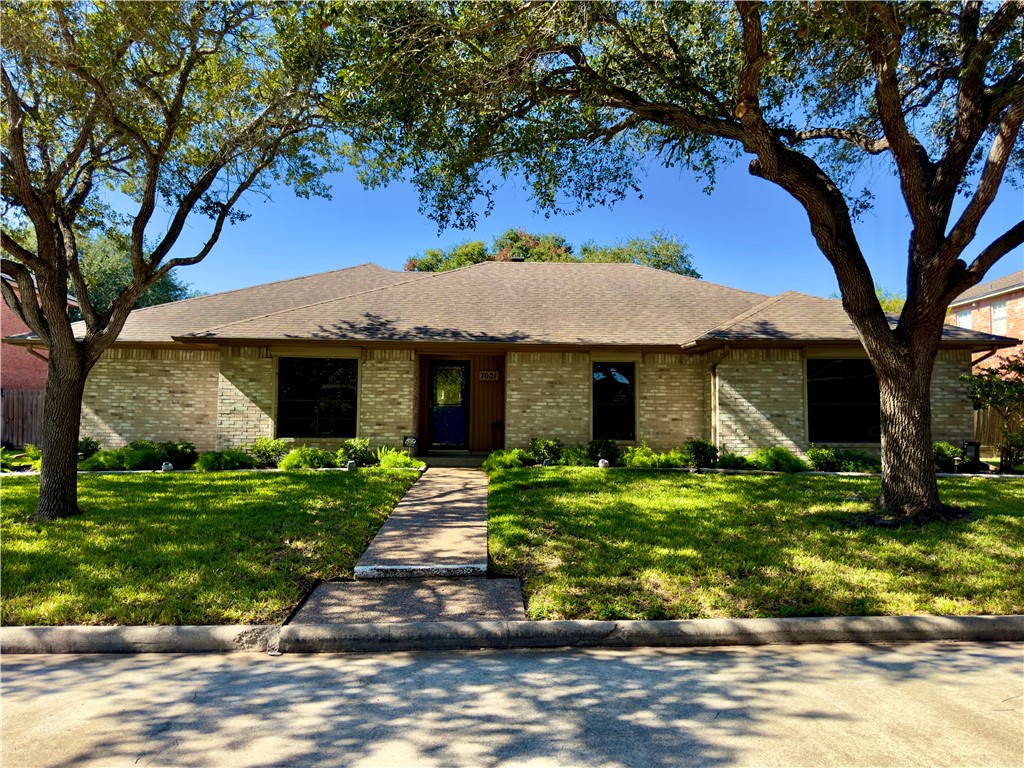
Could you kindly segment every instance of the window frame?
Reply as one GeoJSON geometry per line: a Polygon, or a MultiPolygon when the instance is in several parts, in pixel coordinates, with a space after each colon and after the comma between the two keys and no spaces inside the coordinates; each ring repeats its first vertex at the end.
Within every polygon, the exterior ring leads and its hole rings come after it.
{"type": "Polygon", "coordinates": [[[991,333],[995,335],[1006,336],[1007,332],[1007,301],[997,301],[992,303],[991,308],[991,333]],[[997,308],[1001,309],[1001,316],[997,319],[1001,324],[1001,330],[996,330],[997,316],[996,312],[997,308]]]}
{"type": "Polygon", "coordinates": [[[816,382],[812,377],[812,365],[817,365],[841,363],[849,365],[866,366],[865,372],[869,372],[877,387],[877,375],[868,357],[859,355],[823,356],[806,357],[804,366],[805,384],[805,399],[806,431],[808,442],[817,444],[834,445],[857,445],[874,446],[880,444],[881,423],[880,406],[880,391],[877,399],[869,398],[858,402],[846,400],[829,403],[812,402],[816,382]],[[857,423],[866,423],[870,426],[866,432],[847,436],[832,434],[821,435],[819,428],[816,435],[815,425],[820,417],[830,421],[834,421],[821,415],[820,410],[823,405],[848,411],[853,406],[869,407],[870,419],[857,419],[857,423]]]}
{"type": "Polygon", "coordinates": [[[973,312],[970,308],[966,310],[959,310],[956,314],[956,326],[965,330],[973,330],[972,325],[973,325],[972,318],[973,312]],[[966,317],[966,324],[963,322],[966,317]]]}
{"type": "Polygon", "coordinates": [[[609,439],[618,442],[636,442],[638,431],[637,427],[638,419],[637,407],[638,399],[637,382],[639,363],[635,360],[601,360],[591,359],[591,383],[591,439],[609,439]],[[617,405],[613,402],[599,401],[597,395],[597,378],[598,366],[611,368],[622,367],[630,367],[630,373],[628,377],[622,374],[628,381],[632,396],[630,404],[631,418],[631,429],[628,436],[621,436],[617,434],[600,434],[598,427],[599,422],[607,422],[607,417],[599,419],[598,414],[598,407],[617,405]]]}
{"type": "MultiPolygon", "coordinates": [[[[276,357],[275,375],[274,428],[276,437],[297,440],[343,440],[358,436],[360,419],[360,385],[362,372],[360,358],[348,355],[329,356],[325,355],[316,356],[301,354],[283,354],[276,357]],[[341,434],[321,435],[319,427],[319,407],[324,398],[317,396],[313,420],[318,434],[299,434],[294,430],[282,431],[282,403],[309,402],[310,398],[282,398],[282,367],[290,363],[311,363],[309,362],[330,363],[341,365],[353,365],[354,383],[351,389],[353,396],[349,399],[338,398],[336,402],[352,403],[351,434],[346,430],[341,434]]],[[[342,392],[348,388],[340,387],[342,392]]]]}

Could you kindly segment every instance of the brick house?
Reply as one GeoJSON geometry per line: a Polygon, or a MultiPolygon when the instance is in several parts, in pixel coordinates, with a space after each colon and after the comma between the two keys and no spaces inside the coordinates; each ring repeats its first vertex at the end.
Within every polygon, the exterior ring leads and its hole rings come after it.
{"type": "MultiPolygon", "coordinates": [[[[961,328],[1024,340],[1024,269],[1004,277],[977,285],[960,295],[950,304],[947,322],[961,328]]],[[[1024,342],[1019,342],[1015,347],[1003,348],[994,356],[983,355],[978,358],[975,364],[983,367],[997,365],[999,357],[1024,351],[1024,342]]]]}
{"type": "MultiPolygon", "coordinates": [[[[603,436],[627,443],[643,440],[659,451],[680,445],[692,435],[713,440],[721,449],[747,453],[761,446],[780,445],[801,452],[812,442],[878,447],[878,384],[840,302],[790,292],[766,296],[643,267],[624,264],[488,262],[443,273],[395,272],[370,264],[133,311],[119,339],[91,372],[84,400],[82,431],[111,448],[135,439],[189,439],[201,450],[249,445],[257,436],[276,436],[331,449],[350,436],[368,437],[375,444],[401,445],[414,437],[419,454],[525,446],[532,436],[558,438],[570,446],[603,436]]],[[[1011,343],[977,331],[947,327],[933,379],[933,428],[936,439],[960,440],[972,434],[972,413],[959,375],[970,368],[972,354],[1011,343]]]]}

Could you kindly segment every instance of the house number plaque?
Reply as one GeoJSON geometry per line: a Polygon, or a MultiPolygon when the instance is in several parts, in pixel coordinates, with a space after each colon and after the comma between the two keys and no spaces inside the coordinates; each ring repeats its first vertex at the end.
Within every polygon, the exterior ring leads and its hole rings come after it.
{"type": "Polygon", "coordinates": [[[479,381],[499,381],[499,371],[479,371],[479,381]]]}

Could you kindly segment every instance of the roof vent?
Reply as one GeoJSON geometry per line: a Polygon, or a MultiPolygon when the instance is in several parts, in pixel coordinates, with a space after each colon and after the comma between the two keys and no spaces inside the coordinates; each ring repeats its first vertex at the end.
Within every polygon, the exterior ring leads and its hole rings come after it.
{"type": "Polygon", "coordinates": [[[509,261],[514,262],[524,262],[526,259],[525,255],[520,254],[510,255],[509,261]]]}

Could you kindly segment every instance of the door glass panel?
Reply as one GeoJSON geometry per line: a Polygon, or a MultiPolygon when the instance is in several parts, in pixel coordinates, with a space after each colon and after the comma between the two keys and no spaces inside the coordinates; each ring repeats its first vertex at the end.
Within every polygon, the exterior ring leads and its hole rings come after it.
{"type": "Polygon", "coordinates": [[[467,446],[468,409],[467,402],[468,363],[444,364],[436,363],[430,369],[430,441],[432,446],[444,448],[463,448],[467,446]]]}

